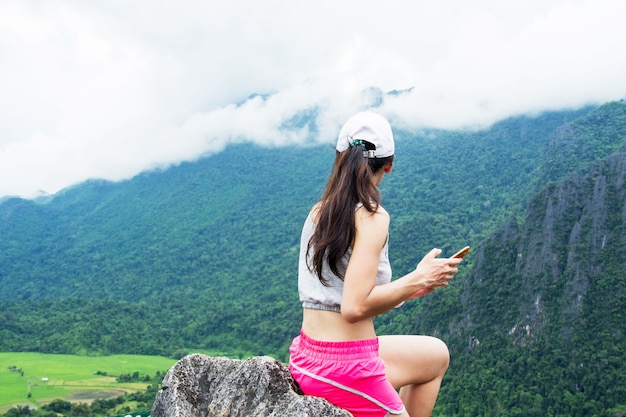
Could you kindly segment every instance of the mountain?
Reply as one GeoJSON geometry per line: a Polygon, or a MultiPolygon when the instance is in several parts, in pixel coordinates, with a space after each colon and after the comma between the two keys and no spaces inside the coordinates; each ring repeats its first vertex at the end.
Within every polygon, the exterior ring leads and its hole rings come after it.
{"type": "Polygon", "coordinates": [[[626,153],[614,155],[595,164],[586,175],[575,175],[549,185],[531,200],[523,223],[513,219],[486,240],[476,252],[475,266],[463,282],[456,319],[448,322],[445,336],[454,348],[455,363],[463,363],[463,367],[443,391],[444,415],[467,416],[483,415],[536,416],[555,415],[614,416],[624,412],[626,363],[623,348],[626,344],[626,323],[623,313],[626,306],[626,278],[623,272],[626,265],[626,153]],[[486,401],[473,401],[476,390],[482,392],[486,401]],[[506,414],[492,414],[497,410],[509,410],[506,414]]]}
{"type": "Polygon", "coordinates": [[[587,116],[562,125],[552,134],[546,145],[543,155],[541,183],[546,183],[564,178],[573,173],[583,173],[594,163],[605,158],[614,153],[624,152],[626,148],[626,134],[623,129],[626,124],[626,116],[624,112],[624,101],[606,103],[600,110],[589,113],[587,116]]]}
{"type": "MultiPolygon", "coordinates": [[[[626,323],[623,312],[626,307],[626,278],[623,273],[626,263],[626,153],[610,154],[611,150],[623,150],[626,142],[626,123],[621,103],[612,103],[559,128],[546,143],[546,149],[569,149],[558,155],[544,155],[541,172],[565,178],[550,182],[530,199],[524,215],[511,218],[475,249],[473,266],[456,289],[458,296],[447,313],[419,316],[417,331],[443,336],[450,346],[454,364],[462,364],[461,369],[452,369],[440,399],[442,415],[467,416],[486,415],[529,416],[618,416],[624,413],[626,363],[623,348],[626,344],[626,323]],[[593,137],[601,139],[605,145],[593,151],[600,159],[593,162],[588,149],[577,157],[569,150],[573,141],[585,148],[593,137]],[[564,177],[565,165],[572,167],[573,174],[564,177]],[[476,392],[482,392],[481,401],[476,400],[476,392]]],[[[425,303],[424,312],[442,300],[434,297],[425,303]]]]}
{"type": "MultiPolygon", "coordinates": [[[[481,131],[397,130],[397,157],[393,173],[382,183],[383,203],[391,214],[390,251],[395,276],[405,274],[435,245],[449,255],[467,243],[475,248],[452,285],[376,319],[380,333],[426,333],[440,336],[451,346],[452,362],[437,409],[444,415],[515,415],[514,407],[540,415],[568,415],[563,404],[592,403],[598,414],[618,405],[618,388],[603,396],[591,380],[607,377],[605,384],[623,385],[614,362],[619,352],[600,341],[621,340],[625,325],[616,315],[604,320],[596,303],[609,304],[611,314],[626,307],[618,257],[610,257],[607,246],[619,251],[623,202],[618,161],[626,139],[626,103],[616,102],[601,106],[508,119],[481,131]],[[572,343],[583,342],[579,352],[569,358],[572,343]],[[596,280],[611,284],[612,292],[595,286],[596,280]],[[593,182],[606,170],[605,188],[593,182]],[[607,234],[604,248],[596,239],[607,234]]],[[[92,181],[67,189],[43,203],[11,198],[0,204],[0,349],[84,354],[133,353],[180,355],[194,349],[211,349],[238,355],[269,353],[286,361],[287,347],[299,328],[300,312],[295,281],[300,228],[309,208],[320,195],[334,158],[332,146],[264,148],[244,143],[195,162],[146,173],[120,183],[92,181]]]]}

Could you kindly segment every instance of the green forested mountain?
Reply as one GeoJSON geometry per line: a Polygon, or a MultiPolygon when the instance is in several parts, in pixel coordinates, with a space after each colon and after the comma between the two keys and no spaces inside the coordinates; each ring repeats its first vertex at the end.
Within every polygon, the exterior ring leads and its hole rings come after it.
{"type": "Polygon", "coordinates": [[[624,152],[626,148],[624,141],[624,127],[626,123],[626,115],[624,111],[624,102],[606,103],[600,110],[588,114],[587,116],[562,125],[553,133],[547,143],[543,154],[541,183],[544,184],[567,177],[574,173],[584,173],[594,163],[605,158],[614,153],[624,152]]]}
{"type": "Polygon", "coordinates": [[[513,218],[481,245],[473,268],[464,281],[459,294],[456,318],[445,323],[430,323],[445,335],[463,369],[450,380],[443,393],[444,415],[472,416],[481,415],[536,416],[620,416],[626,414],[626,353],[626,322],[624,315],[626,304],[626,278],[623,271],[626,266],[626,153],[614,155],[595,164],[586,175],[574,175],[556,183],[551,183],[531,200],[524,221],[519,223],[513,218]],[[482,392],[486,402],[471,401],[477,391],[482,392]]]}
{"type": "MultiPolygon", "coordinates": [[[[599,107],[507,119],[484,131],[397,131],[397,156],[394,171],[382,184],[383,203],[391,214],[390,251],[395,275],[406,273],[431,247],[442,247],[446,255],[468,243],[475,249],[452,286],[378,318],[380,333],[424,333],[439,335],[451,346],[452,362],[437,410],[443,415],[571,415],[574,403],[594,408],[579,415],[608,415],[623,393],[608,386],[624,385],[623,354],[609,340],[623,342],[624,322],[617,313],[625,309],[623,257],[612,257],[626,240],[622,227],[623,175],[619,180],[619,156],[603,160],[622,149],[626,138],[626,103],[616,102],[599,107]],[[596,303],[609,303],[611,315],[603,320],[596,303]],[[596,285],[599,280],[611,289],[596,285]]],[[[0,350],[90,354],[129,353],[178,355],[197,349],[215,349],[232,354],[271,354],[285,361],[289,342],[299,329],[300,311],[295,284],[300,227],[311,204],[319,197],[335,153],[331,146],[270,148],[238,144],[221,153],[164,170],[145,173],[125,182],[90,181],[65,190],[43,205],[15,198],[0,203],[0,350]]]]}

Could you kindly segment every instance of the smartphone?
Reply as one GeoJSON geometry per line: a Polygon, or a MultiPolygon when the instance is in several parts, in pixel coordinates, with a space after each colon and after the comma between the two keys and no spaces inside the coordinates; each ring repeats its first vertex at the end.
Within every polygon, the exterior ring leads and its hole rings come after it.
{"type": "Polygon", "coordinates": [[[470,246],[466,246],[460,250],[453,255],[452,258],[462,258],[466,256],[470,253],[470,246]]]}

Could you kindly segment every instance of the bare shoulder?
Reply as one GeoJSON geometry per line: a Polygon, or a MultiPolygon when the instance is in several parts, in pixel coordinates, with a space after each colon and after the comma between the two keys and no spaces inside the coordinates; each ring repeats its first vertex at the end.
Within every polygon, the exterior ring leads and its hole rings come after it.
{"type": "Polygon", "coordinates": [[[382,230],[386,233],[389,226],[390,221],[390,217],[388,213],[382,206],[378,206],[377,210],[373,213],[368,211],[364,207],[360,207],[356,212],[355,221],[357,229],[366,228],[372,228],[376,230],[382,230]]]}
{"type": "Polygon", "coordinates": [[[388,213],[382,205],[378,205],[377,212],[382,213],[388,218],[390,217],[388,213]]]}

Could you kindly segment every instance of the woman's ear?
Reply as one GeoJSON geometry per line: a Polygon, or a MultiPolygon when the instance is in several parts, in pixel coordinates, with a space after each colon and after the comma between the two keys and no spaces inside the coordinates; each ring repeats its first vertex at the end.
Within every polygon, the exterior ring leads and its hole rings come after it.
{"type": "Polygon", "coordinates": [[[389,164],[385,164],[383,168],[385,173],[385,174],[389,174],[392,170],[393,166],[393,163],[387,163],[389,164]]]}

